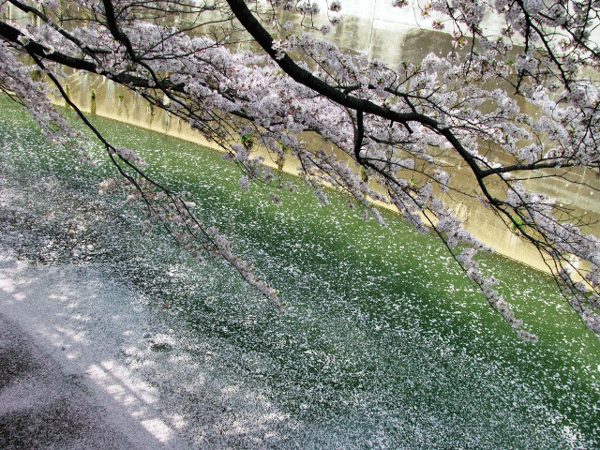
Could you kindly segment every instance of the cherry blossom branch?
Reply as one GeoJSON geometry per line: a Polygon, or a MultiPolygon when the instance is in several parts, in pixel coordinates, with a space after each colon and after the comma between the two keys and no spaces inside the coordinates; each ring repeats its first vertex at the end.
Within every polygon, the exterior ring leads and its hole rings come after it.
{"type": "MultiPolygon", "coordinates": [[[[134,188],[146,205],[152,219],[163,219],[163,225],[170,235],[196,258],[200,257],[200,252],[204,251],[229,263],[248,283],[254,287],[273,303],[280,311],[284,311],[282,304],[278,300],[277,291],[257,277],[252,265],[233,254],[230,242],[220,235],[215,228],[208,228],[190,211],[190,202],[183,201],[180,195],[173,192],[144,173],[137,165],[144,163],[129,149],[118,149],[111,145],[70,98],[56,77],[44,67],[43,63],[36,54],[29,54],[34,61],[47,75],[67,103],[76,113],[88,128],[92,131],[105,147],[111,161],[123,178],[127,180],[134,188]],[[142,183],[146,183],[163,194],[169,201],[170,205],[161,205],[160,201],[164,198],[144,188],[142,183]],[[140,181],[125,171],[115,156],[136,173],[140,177],[140,181]],[[172,230],[168,223],[172,226],[182,224],[186,234],[172,230]],[[163,213],[157,213],[156,204],[162,209],[163,213]],[[198,244],[190,241],[200,241],[198,244]],[[174,207],[174,214],[170,212],[174,207]]],[[[130,194],[129,198],[135,199],[135,195],[130,194]]]]}

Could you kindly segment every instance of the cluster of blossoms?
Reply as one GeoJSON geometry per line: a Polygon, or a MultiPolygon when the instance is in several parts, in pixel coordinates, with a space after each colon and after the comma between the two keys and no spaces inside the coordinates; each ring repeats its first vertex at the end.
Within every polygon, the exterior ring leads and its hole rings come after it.
{"type": "Polygon", "coordinates": [[[6,43],[0,41],[0,85],[0,90],[22,104],[32,116],[41,126],[42,133],[48,137],[57,148],[71,152],[82,161],[93,163],[89,157],[86,145],[87,139],[67,122],[64,117],[55,110],[49,99],[50,92],[45,83],[41,81],[42,72],[24,64],[21,60],[16,59],[14,54],[6,43]]]}
{"type": "MultiPolygon", "coordinates": [[[[204,255],[208,253],[212,258],[224,260],[236,269],[245,280],[273,303],[282,312],[283,308],[278,299],[277,291],[262,280],[256,275],[253,265],[235,255],[230,242],[213,227],[208,227],[193,213],[194,203],[189,192],[172,193],[145,177],[135,179],[131,177],[127,178],[107,180],[101,184],[100,191],[104,193],[114,193],[122,190],[127,196],[127,202],[142,203],[148,219],[145,223],[146,229],[151,229],[154,222],[163,226],[167,226],[172,237],[195,258],[201,261],[204,255]]],[[[125,152],[122,148],[120,153],[125,152]]]]}

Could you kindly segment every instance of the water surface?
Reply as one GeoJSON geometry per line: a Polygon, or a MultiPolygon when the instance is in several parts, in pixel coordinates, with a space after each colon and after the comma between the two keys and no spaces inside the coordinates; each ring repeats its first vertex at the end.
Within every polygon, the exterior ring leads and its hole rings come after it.
{"type": "MultiPolygon", "coordinates": [[[[223,161],[218,153],[154,133],[100,119],[97,124],[115,144],[134,147],[151,166],[149,170],[172,188],[192,191],[200,218],[224,231],[240,255],[255,262],[258,273],[278,289],[287,312],[283,316],[226,265],[209,259],[200,264],[190,259],[159,227],[147,236],[139,232],[140,214],[122,207],[122,198],[97,195],[97,184],[115,171],[103,163],[97,171],[51,149],[25,117],[3,101],[0,110],[0,142],[3,173],[20,180],[33,206],[42,193],[26,190],[32,177],[57,181],[45,207],[58,209],[47,220],[69,211],[60,211],[61,197],[75,192],[83,202],[106,211],[107,222],[96,226],[103,231],[88,234],[96,249],[78,263],[100,268],[107,275],[145,294],[147,308],[171,325],[172,339],[179,342],[177,356],[195,362],[200,373],[208,371],[227,388],[211,391],[217,403],[233,389],[254,393],[279,412],[278,421],[268,421],[257,448],[522,449],[596,448],[600,443],[597,414],[600,398],[598,384],[600,346],[597,338],[583,328],[547,276],[494,255],[486,256],[482,264],[502,281],[502,292],[529,328],[541,337],[537,345],[521,342],[501,319],[491,311],[475,286],[465,279],[436,239],[418,234],[386,212],[387,229],[361,218],[360,211],[349,210],[347,198],[330,193],[331,206],[322,206],[308,189],[286,175],[282,182],[295,182],[295,193],[260,184],[245,192],[238,187],[239,169],[223,161]],[[269,199],[269,193],[281,194],[283,205],[274,205],[269,199]]],[[[99,162],[105,159],[99,149],[92,150],[99,162]]],[[[243,413],[229,413],[243,423],[243,413]]]]}

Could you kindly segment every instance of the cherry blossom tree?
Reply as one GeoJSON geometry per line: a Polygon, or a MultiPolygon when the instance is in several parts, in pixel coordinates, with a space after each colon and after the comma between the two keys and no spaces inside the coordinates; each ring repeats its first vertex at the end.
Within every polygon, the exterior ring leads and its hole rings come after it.
{"type": "Polygon", "coordinates": [[[252,151],[253,145],[263,147],[276,162],[293,157],[299,162],[299,174],[326,204],[328,186],[347,193],[368,215],[384,223],[374,203],[380,202],[396,209],[401,217],[423,233],[437,234],[466,275],[480,287],[488,302],[524,340],[534,340],[493,286],[498,282],[481,274],[476,255],[489,249],[466,231],[447,201],[453,194],[477,198],[522,239],[537,248],[570,305],[579,313],[586,326],[600,335],[600,240],[582,230],[592,228],[581,213],[527,188],[529,179],[555,179],[597,190],[591,180],[600,173],[600,95],[593,77],[600,65],[600,48],[595,37],[600,3],[590,0],[500,0],[392,1],[395,7],[412,9],[429,20],[431,28],[447,32],[453,48],[447,55],[430,54],[418,64],[401,63],[393,68],[384,62],[346,53],[318,36],[340,23],[341,0],[328,0],[326,14],[319,15],[319,4],[310,1],[262,0],[168,0],[77,0],[60,4],[55,0],[2,0],[3,19],[0,23],[0,89],[26,107],[57,145],[73,150],[76,157],[86,157],[81,138],[47,101],[48,88],[56,89],[101,141],[123,178],[103,182],[102,190],[125,189],[133,200],[141,201],[151,221],[167,224],[172,235],[197,258],[206,252],[224,259],[278,306],[277,293],[255,275],[251,264],[235,256],[228,241],[193,215],[190,194],[171,191],[145,174],[143,161],[130,150],[113,146],[108,138],[97,131],[63,88],[61,74],[67,68],[101,75],[136,92],[152,104],[182,119],[225,150],[227,158],[241,166],[241,189],[253,183],[269,183],[276,177],[252,151]],[[451,171],[441,160],[459,161],[469,171],[471,184],[466,188],[454,182],[451,171]],[[301,136],[316,135],[324,145],[310,147],[301,136]],[[491,18],[501,28],[491,32],[485,24],[491,18]],[[293,14],[297,22],[281,19],[293,14]],[[585,169],[591,177],[578,176],[585,169]]]}

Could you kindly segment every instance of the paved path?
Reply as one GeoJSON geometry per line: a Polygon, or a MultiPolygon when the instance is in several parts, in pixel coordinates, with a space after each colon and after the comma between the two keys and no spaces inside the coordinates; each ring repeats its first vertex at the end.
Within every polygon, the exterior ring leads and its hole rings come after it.
{"type": "MultiPolygon", "coordinates": [[[[121,328],[131,317],[121,310],[102,319],[102,329],[107,335],[100,340],[87,330],[88,319],[77,312],[76,303],[83,298],[89,300],[90,292],[102,292],[97,283],[90,289],[90,279],[77,283],[61,277],[61,272],[50,268],[37,271],[27,268],[15,259],[0,252],[0,450],[24,450],[47,449],[116,450],[187,449],[187,443],[178,440],[172,426],[167,424],[150,387],[134,377],[114,358],[118,346],[113,343],[125,329],[121,328]],[[77,320],[84,326],[78,329],[77,320]],[[111,325],[111,320],[120,322],[111,325]]],[[[100,310],[105,306],[101,294],[95,300],[100,310]]]]}
{"type": "Polygon", "coordinates": [[[106,421],[107,414],[85,382],[81,374],[66,374],[57,362],[46,353],[15,323],[0,314],[0,448],[5,450],[16,449],[128,449],[139,448],[121,431],[117,429],[106,421]]]}

